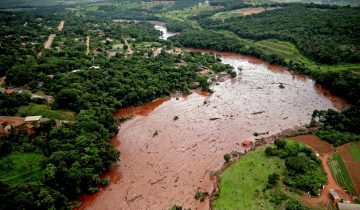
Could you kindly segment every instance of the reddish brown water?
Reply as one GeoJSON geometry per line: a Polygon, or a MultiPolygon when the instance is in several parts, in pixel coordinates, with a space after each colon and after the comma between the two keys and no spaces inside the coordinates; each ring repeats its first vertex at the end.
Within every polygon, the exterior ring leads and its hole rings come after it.
{"type": "Polygon", "coordinates": [[[88,209],[124,209],[129,210],[134,209],[167,209],[174,204],[180,204],[184,207],[194,209],[209,209],[209,201],[199,202],[194,199],[194,195],[197,190],[212,192],[213,184],[209,175],[211,171],[219,169],[223,164],[223,154],[236,150],[245,150],[240,144],[245,140],[254,140],[253,132],[274,134],[288,128],[308,123],[313,109],[343,108],[346,103],[315,85],[314,81],[303,76],[294,75],[282,67],[267,64],[262,60],[230,53],[216,53],[222,55],[222,61],[242,70],[236,78],[227,80],[212,87],[215,92],[211,95],[207,96],[203,94],[194,93],[188,96],[180,96],[178,100],[174,98],[160,99],[149,105],[138,108],[131,108],[118,111],[118,115],[140,114],[120,125],[120,131],[117,137],[121,144],[118,148],[121,152],[121,161],[115,171],[121,173],[122,179],[112,183],[99,194],[92,202],[88,201],[88,209]],[[284,84],[284,88],[279,88],[280,84],[284,84]],[[174,121],[176,115],[179,119],[174,121]]]}

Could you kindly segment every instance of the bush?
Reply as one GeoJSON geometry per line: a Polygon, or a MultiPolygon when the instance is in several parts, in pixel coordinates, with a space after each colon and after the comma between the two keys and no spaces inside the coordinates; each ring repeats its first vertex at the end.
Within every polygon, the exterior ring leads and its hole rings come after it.
{"type": "Polygon", "coordinates": [[[274,172],[274,173],[269,175],[268,178],[268,183],[272,185],[274,185],[278,182],[280,178],[279,174],[278,174],[274,172]]]}
{"type": "Polygon", "coordinates": [[[102,186],[106,186],[110,183],[110,179],[108,178],[103,179],[101,180],[101,184],[102,186]]]}
{"type": "Polygon", "coordinates": [[[224,157],[225,162],[228,163],[230,162],[231,156],[230,154],[225,154],[224,157]]]}
{"type": "Polygon", "coordinates": [[[296,200],[293,199],[291,200],[285,205],[285,209],[288,210],[306,210],[307,208],[302,205],[302,203],[296,200]]]}
{"type": "Polygon", "coordinates": [[[196,200],[201,200],[199,201],[203,202],[207,196],[209,196],[209,193],[207,192],[198,191],[194,194],[196,195],[194,196],[196,200]]]}

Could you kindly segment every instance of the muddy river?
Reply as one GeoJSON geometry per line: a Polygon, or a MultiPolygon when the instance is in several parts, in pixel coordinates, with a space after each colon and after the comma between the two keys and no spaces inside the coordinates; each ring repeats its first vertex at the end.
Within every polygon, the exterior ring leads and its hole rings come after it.
{"type": "MultiPolygon", "coordinates": [[[[186,208],[197,209],[209,209],[209,201],[199,202],[193,198],[197,190],[211,192],[213,188],[213,181],[210,177],[210,172],[221,168],[224,162],[223,155],[235,150],[240,151],[245,150],[240,144],[245,140],[255,141],[254,133],[266,133],[263,137],[278,133],[285,129],[291,128],[309,123],[311,114],[314,109],[341,109],[347,106],[345,102],[317,85],[307,77],[293,74],[282,67],[268,64],[262,60],[236,54],[216,52],[220,56],[223,63],[230,64],[236,69],[242,69],[234,79],[227,79],[212,86],[214,93],[210,95],[197,91],[187,96],[181,95],[157,100],[142,107],[120,109],[115,115],[120,116],[132,114],[136,116],[122,124],[116,139],[117,147],[121,152],[121,160],[116,168],[111,171],[110,176],[114,177],[110,185],[94,196],[86,197],[84,208],[89,209],[124,209],[128,210],[143,209],[166,210],[175,204],[181,205],[186,208]],[[174,116],[178,116],[178,120],[174,120],[174,116]]],[[[206,53],[214,52],[202,50],[206,53]]]]}

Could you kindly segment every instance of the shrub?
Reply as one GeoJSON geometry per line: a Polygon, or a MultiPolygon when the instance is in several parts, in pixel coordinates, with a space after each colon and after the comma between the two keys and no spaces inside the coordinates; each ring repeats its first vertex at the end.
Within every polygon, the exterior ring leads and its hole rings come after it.
{"type": "Polygon", "coordinates": [[[228,163],[229,163],[231,158],[230,154],[225,154],[224,157],[225,162],[228,163]]]}
{"type": "Polygon", "coordinates": [[[202,203],[209,194],[208,192],[197,191],[195,194],[195,196],[194,196],[196,200],[200,200],[202,203]]]}
{"type": "Polygon", "coordinates": [[[285,205],[285,209],[288,210],[306,210],[307,208],[302,205],[302,203],[296,200],[293,199],[291,200],[285,205]]]}
{"type": "Polygon", "coordinates": [[[268,177],[268,183],[272,185],[275,185],[278,181],[280,178],[279,174],[278,174],[274,172],[275,173],[270,174],[268,177]]]}

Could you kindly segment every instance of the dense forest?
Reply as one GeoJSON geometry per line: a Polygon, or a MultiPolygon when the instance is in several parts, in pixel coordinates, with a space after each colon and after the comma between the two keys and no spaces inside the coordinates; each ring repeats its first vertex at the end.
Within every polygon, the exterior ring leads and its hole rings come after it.
{"type": "Polygon", "coordinates": [[[316,5],[286,4],[280,9],[271,10],[258,14],[249,16],[229,18],[224,23],[220,20],[214,20],[210,18],[199,20],[200,24],[205,28],[227,30],[232,31],[242,37],[258,40],[273,38],[292,42],[307,56],[321,63],[331,64],[342,62],[360,62],[359,40],[360,28],[360,12],[359,8],[342,7],[316,5]]]}

